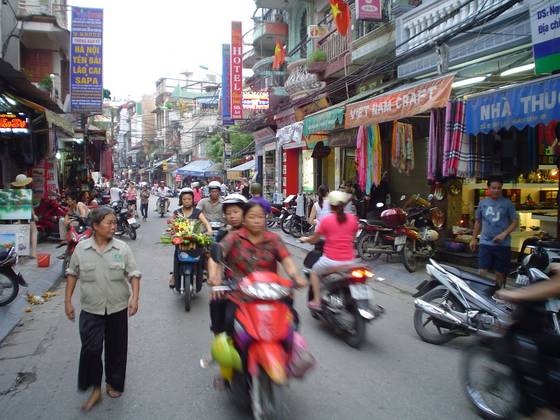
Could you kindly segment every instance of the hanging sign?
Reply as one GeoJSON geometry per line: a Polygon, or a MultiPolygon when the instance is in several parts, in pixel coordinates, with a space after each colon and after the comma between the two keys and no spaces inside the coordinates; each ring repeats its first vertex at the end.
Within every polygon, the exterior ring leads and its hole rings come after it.
{"type": "Polygon", "coordinates": [[[269,109],[269,92],[243,92],[243,109],[252,110],[265,110],[269,109]]]}
{"type": "Polygon", "coordinates": [[[71,74],[70,92],[71,98],[71,112],[101,112],[103,100],[103,79],[102,75],[103,65],[103,44],[103,9],[96,9],[76,7],[72,7],[71,56],[70,60],[71,74]]]}
{"type": "Polygon", "coordinates": [[[10,113],[0,113],[0,133],[19,134],[25,134],[29,133],[29,118],[25,114],[21,113],[16,114],[10,113]]]}
{"type": "Polygon", "coordinates": [[[493,130],[504,128],[516,127],[522,130],[526,125],[535,126],[541,123],[545,125],[554,120],[560,120],[560,78],[559,76],[500,90],[491,93],[467,99],[466,108],[466,129],[469,134],[487,133],[493,130]]]}
{"type": "Polygon", "coordinates": [[[320,39],[324,37],[328,34],[328,26],[318,25],[309,25],[308,28],[308,37],[311,39],[320,39]]]}
{"type": "Polygon", "coordinates": [[[356,20],[363,20],[380,21],[383,19],[382,12],[382,0],[356,0],[356,20]]]}
{"type": "Polygon", "coordinates": [[[530,16],[532,35],[534,62],[535,60],[535,72],[538,74],[547,74],[560,69],[560,0],[534,0],[530,2],[530,16]]]}
{"type": "Polygon", "coordinates": [[[438,108],[445,107],[449,99],[451,93],[454,74],[452,74],[428,81],[411,84],[370,99],[346,105],[345,114],[345,128],[350,128],[389,121],[393,121],[426,112],[434,108],[438,108]]]}
{"type": "Polygon", "coordinates": [[[242,26],[241,22],[233,21],[232,26],[231,53],[231,62],[230,66],[231,70],[230,76],[231,118],[235,120],[243,118],[243,82],[242,71],[243,67],[242,26]]]}
{"type": "Polygon", "coordinates": [[[230,75],[230,44],[222,44],[222,91],[221,104],[222,124],[225,126],[234,124],[231,118],[231,108],[230,75]]]}

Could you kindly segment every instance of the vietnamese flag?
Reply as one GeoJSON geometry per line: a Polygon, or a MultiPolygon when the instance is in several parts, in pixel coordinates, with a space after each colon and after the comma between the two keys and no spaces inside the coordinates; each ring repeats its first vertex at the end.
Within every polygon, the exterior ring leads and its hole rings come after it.
{"type": "Polygon", "coordinates": [[[276,44],[275,48],[274,59],[272,67],[272,69],[277,70],[285,63],[286,51],[286,47],[281,45],[280,41],[277,41],[276,44]]]}
{"type": "Polygon", "coordinates": [[[336,25],[338,31],[341,35],[346,36],[350,28],[350,20],[351,22],[350,14],[350,10],[348,4],[343,0],[330,0],[331,12],[336,25]]]}

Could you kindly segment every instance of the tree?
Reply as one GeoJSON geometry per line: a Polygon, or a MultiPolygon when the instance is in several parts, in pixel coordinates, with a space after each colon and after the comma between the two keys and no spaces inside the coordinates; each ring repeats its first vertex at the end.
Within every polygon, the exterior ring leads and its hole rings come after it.
{"type": "MultiPolygon", "coordinates": [[[[230,141],[232,146],[232,153],[234,154],[239,152],[251,144],[253,140],[253,136],[248,133],[241,132],[239,126],[233,126],[228,128],[230,141]]],[[[223,160],[224,147],[223,134],[219,133],[209,138],[208,156],[215,162],[222,162],[223,160]]]]}

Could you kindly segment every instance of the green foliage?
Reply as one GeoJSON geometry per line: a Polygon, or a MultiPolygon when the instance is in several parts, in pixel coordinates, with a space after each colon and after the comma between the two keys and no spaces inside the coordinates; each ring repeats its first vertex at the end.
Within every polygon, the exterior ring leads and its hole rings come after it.
{"type": "MultiPolygon", "coordinates": [[[[238,126],[233,126],[228,129],[229,133],[230,141],[232,145],[232,153],[235,154],[250,145],[253,140],[253,136],[248,133],[241,132],[238,126]]],[[[223,162],[223,157],[224,149],[223,134],[219,133],[209,138],[209,146],[207,150],[207,155],[215,162],[223,162]]]]}
{"type": "Polygon", "coordinates": [[[308,58],[308,64],[311,64],[317,62],[325,62],[327,61],[327,57],[326,53],[322,50],[320,49],[316,49],[308,58]]]}
{"type": "Polygon", "coordinates": [[[50,91],[53,87],[53,82],[50,76],[51,75],[45,75],[38,83],[39,86],[44,89],[50,91]]]}

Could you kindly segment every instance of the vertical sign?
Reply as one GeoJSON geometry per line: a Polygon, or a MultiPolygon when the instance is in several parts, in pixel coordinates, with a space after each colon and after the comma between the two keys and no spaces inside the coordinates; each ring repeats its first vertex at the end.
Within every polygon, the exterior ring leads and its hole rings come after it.
{"type": "Polygon", "coordinates": [[[230,44],[222,44],[222,92],[221,105],[222,123],[224,126],[234,124],[231,118],[230,73],[230,44]]]}
{"type": "Polygon", "coordinates": [[[103,52],[102,46],[103,40],[103,9],[72,7],[71,57],[71,112],[100,112],[102,108],[103,96],[102,64],[103,52]]]}
{"type": "Polygon", "coordinates": [[[382,12],[382,0],[356,0],[356,20],[367,20],[380,21],[383,19],[382,12]]]}
{"type": "Polygon", "coordinates": [[[242,76],[243,58],[242,35],[242,22],[233,21],[232,26],[231,55],[231,72],[230,76],[231,106],[231,118],[235,120],[243,118],[242,95],[243,81],[242,76]]]}
{"type": "Polygon", "coordinates": [[[535,0],[530,3],[530,16],[532,32],[533,53],[535,64],[535,73],[540,74],[551,73],[556,70],[560,69],[560,0],[535,0]]]}

